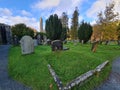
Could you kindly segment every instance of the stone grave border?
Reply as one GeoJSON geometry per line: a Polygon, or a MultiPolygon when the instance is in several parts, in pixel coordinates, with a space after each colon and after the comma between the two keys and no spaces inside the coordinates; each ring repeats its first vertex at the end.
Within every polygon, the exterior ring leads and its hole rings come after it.
{"type": "Polygon", "coordinates": [[[63,86],[62,82],[59,78],[58,76],[52,68],[50,64],[48,64],[48,68],[57,85],[59,89],[60,90],[69,90],[73,87],[82,83],[87,80],[87,79],[95,74],[99,75],[99,71],[100,73],[101,71],[109,62],[108,60],[99,65],[93,70],[89,70],[89,71],[79,76],[68,83],[67,82],[66,86],[63,86]]]}

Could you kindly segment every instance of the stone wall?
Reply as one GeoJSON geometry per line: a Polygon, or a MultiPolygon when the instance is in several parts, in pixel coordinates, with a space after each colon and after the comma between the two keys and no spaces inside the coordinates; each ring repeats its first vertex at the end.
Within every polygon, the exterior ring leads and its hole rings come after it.
{"type": "Polygon", "coordinates": [[[0,44],[11,44],[12,36],[11,27],[8,25],[0,23],[0,44]]]}

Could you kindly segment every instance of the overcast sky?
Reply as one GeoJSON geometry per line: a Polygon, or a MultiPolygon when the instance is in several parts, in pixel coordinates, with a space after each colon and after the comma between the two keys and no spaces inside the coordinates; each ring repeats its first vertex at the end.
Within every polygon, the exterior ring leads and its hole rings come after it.
{"type": "Polygon", "coordinates": [[[79,22],[83,21],[82,20],[92,23],[90,24],[94,24],[97,18],[97,13],[104,10],[106,5],[113,1],[115,2],[115,12],[119,12],[120,15],[120,0],[0,0],[0,23],[4,23],[6,24],[13,25],[19,23],[25,23],[26,25],[36,29],[39,31],[39,21],[40,17],[42,17],[44,22],[44,27],[45,25],[45,20],[52,14],[58,14],[59,18],[61,16],[62,12],[67,12],[67,13],[69,17],[69,24],[70,26],[71,22],[72,15],[75,9],[75,7],[78,7],[79,13],[79,22]]]}

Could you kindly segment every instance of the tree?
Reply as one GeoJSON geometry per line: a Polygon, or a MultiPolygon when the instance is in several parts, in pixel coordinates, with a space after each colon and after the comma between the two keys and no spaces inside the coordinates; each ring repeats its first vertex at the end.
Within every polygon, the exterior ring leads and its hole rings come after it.
{"type": "Polygon", "coordinates": [[[19,38],[17,39],[21,39],[22,36],[27,35],[31,36],[32,38],[34,35],[34,31],[30,28],[25,25],[26,24],[21,23],[19,24],[15,24],[17,25],[12,26],[11,31],[12,29],[12,36],[16,36],[15,35],[19,38]]]}
{"type": "Polygon", "coordinates": [[[83,43],[85,43],[91,38],[92,32],[93,32],[92,27],[89,23],[82,21],[82,22],[78,30],[78,35],[79,41],[82,41],[83,39],[83,43]]]}
{"type": "Polygon", "coordinates": [[[75,11],[74,11],[72,19],[71,32],[71,39],[75,40],[76,38],[77,40],[77,36],[78,24],[78,19],[79,13],[78,12],[78,8],[76,7],[75,11]]]}
{"type": "Polygon", "coordinates": [[[67,38],[67,32],[69,31],[68,24],[68,18],[69,20],[67,13],[65,12],[63,12],[61,17],[62,29],[61,39],[64,40],[67,38]]]}
{"type": "Polygon", "coordinates": [[[46,20],[46,24],[45,27],[46,33],[49,39],[53,40],[60,39],[61,39],[62,29],[62,25],[60,20],[57,15],[58,14],[53,14],[55,15],[50,15],[50,17],[46,20]]]}
{"type": "Polygon", "coordinates": [[[62,27],[68,28],[68,18],[69,20],[68,16],[66,12],[63,12],[61,18],[62,27]]]}
{"type": "Polygon", "coordinates": [[[100,41],[101,39],[101,35],[100,26],[97,24],[96,24],[92,26],[93,28],[93,32],[91,37],[91,41],[100,41]]]}
{"type": "Polygon", "coordinates": [[[105,12],[102,12],[98,13],[98,19],[97,23],[100,27],[101,29],[101,34],[102,32],[101,36],[101,40],[103,41],[106,41],[106,45],[108,41],[111,40],[115,40],[116,38],[116,23],[115,23],[117,20],[118,13],[114,13],[114,3],[113,2],[111,3],[107,6],[106,7],[104,11],[105,12]]]}
{"type": "Polygon", "coordinates": [[[117,27],[117,32],[118,38],[117,36],[118,40],[118,45],[120,45],[120,22],[117,27]]]}

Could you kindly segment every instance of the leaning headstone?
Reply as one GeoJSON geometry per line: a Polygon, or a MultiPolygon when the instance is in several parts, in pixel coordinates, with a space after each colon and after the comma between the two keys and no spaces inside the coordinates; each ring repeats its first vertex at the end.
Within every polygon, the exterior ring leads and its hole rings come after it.
{"type": "Polygon", "coordinates": [[[40,34],[39,35],[38,33],[37,38],[38,45],[42,44],[42,42],[40,34]]]}
{"type": "Polygon", "coordinates": [[[37,39],[34,39],[33,42],[34,42],[34,46],[38,46],[38,44],[37,39]]]}
{"type": "Polygon", "coordinates": [[[60,40],[55,40],[51,42],[51,45],[52,51],[63,50],[63,42],[60,40]]]}
{"type": "Polygon", "coordinates": [[[20,41],[22,52],[23,56],[25,54],[29,54],[34,52],[34,44],[33,39],[29,36],[23,36],[20,41]]]}

